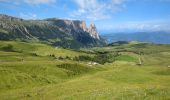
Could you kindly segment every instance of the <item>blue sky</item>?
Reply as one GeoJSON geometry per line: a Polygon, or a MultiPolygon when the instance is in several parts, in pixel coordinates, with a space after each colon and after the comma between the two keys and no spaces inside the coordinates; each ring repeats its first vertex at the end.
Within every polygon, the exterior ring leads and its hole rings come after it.
{"type": "Polygon", "coordinates": [[[0,13],[2,14],[6,14],[26,19],[42,19],[56,17],[56,18],[73,19],[85,20],[89,26],[90,22],[94,22],[100,32],[124,32],[145,31],[170,31],[170,0],[0,0],[0,13]]]}

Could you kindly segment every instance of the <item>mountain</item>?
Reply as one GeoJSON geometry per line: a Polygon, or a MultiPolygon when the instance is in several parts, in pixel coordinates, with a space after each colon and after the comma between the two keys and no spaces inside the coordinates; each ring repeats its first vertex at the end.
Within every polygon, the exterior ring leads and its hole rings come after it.
{"type": "Polygon", "coordinates": [[[87,27],[85,22],[84,21],[76,20],[68,20],[64,19],[50,18],[42,20],[26,20],[19,18],[14,17],[6,15],[0,14],[0,40],[10,40],[29,41],[38,41],[43,42],[57,46],[60,46],[70,48],[88,47],[95,46],[99,46],[103,44],[104,44],[103,39],[100,38],[98,34],[97,30],[94,24],[91,24],[89,28],[87,27]]]}
{"type": "Polygon", "coordinates": [[[160,44],[170,44],[170,32],[158,31],[156,32],[143,32],[127,33],[120,33],[114,34],[116,33],[104,34],[100,35],[110,43],[112,42],[123,41],[133,41],[146,42],[160,44]]]}

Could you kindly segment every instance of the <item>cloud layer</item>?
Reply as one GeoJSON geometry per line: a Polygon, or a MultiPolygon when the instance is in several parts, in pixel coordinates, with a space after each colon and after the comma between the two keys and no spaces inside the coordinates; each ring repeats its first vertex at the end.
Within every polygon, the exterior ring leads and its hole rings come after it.
{"type": "Polygon", "coordinates": [[[113,14],[121,9],[122,5],[125,1],[126,0],[74,0],[74,1],[78,7],[78,9],[72,12],[71,15],[73,17],[85,19],[96,20],[111,18],[112,14],[113,14]]]}

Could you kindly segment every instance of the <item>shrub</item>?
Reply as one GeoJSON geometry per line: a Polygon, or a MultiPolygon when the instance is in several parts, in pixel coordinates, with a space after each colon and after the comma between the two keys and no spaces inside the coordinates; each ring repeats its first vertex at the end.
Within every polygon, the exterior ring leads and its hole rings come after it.
{"type": "Polygon", "coordinates": [[[64,58],[69,59],[69,57],[67,56],[64,58]]]}
{"type": "Polygon", "coordinates": [[[53,54],[51,54],[48,56],[55,57],[55,55],[53,54]]]}
{"type": "Polygon", "coordinates": [[[62,60],[65,59],[61,56],[60,55],[58,59],[60,60],[62,60]]]}
{"type": "Polygon", "coordinates": [[[9,44],[6,46],[2,47],[2,50],[9,52],[15,51],[14,50],[13,45],[9,44]]]}
{"type": "Polygon", "coordinates": [[[35,53],[32,53],[33,56],[39,56],[35,53]]]}

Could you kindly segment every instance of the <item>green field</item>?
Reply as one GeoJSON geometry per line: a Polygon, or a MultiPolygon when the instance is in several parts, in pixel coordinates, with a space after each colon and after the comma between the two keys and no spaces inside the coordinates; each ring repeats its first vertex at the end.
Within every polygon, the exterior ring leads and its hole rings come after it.
{"type": "Polygon", "coordinates": [[[170,100],[170,66],[170,45],[159,45],[143,43],[133,42],[126,44],[103,47],[89,48],[83,48],[80,50],[75,50],[59,48],[44,44],[36,43],[17,42],[11,41],[0,41],[0,99],[3,100],[170,100]],[[89,62],[95,62],[98,64],[89,64],[89,62]]]}

